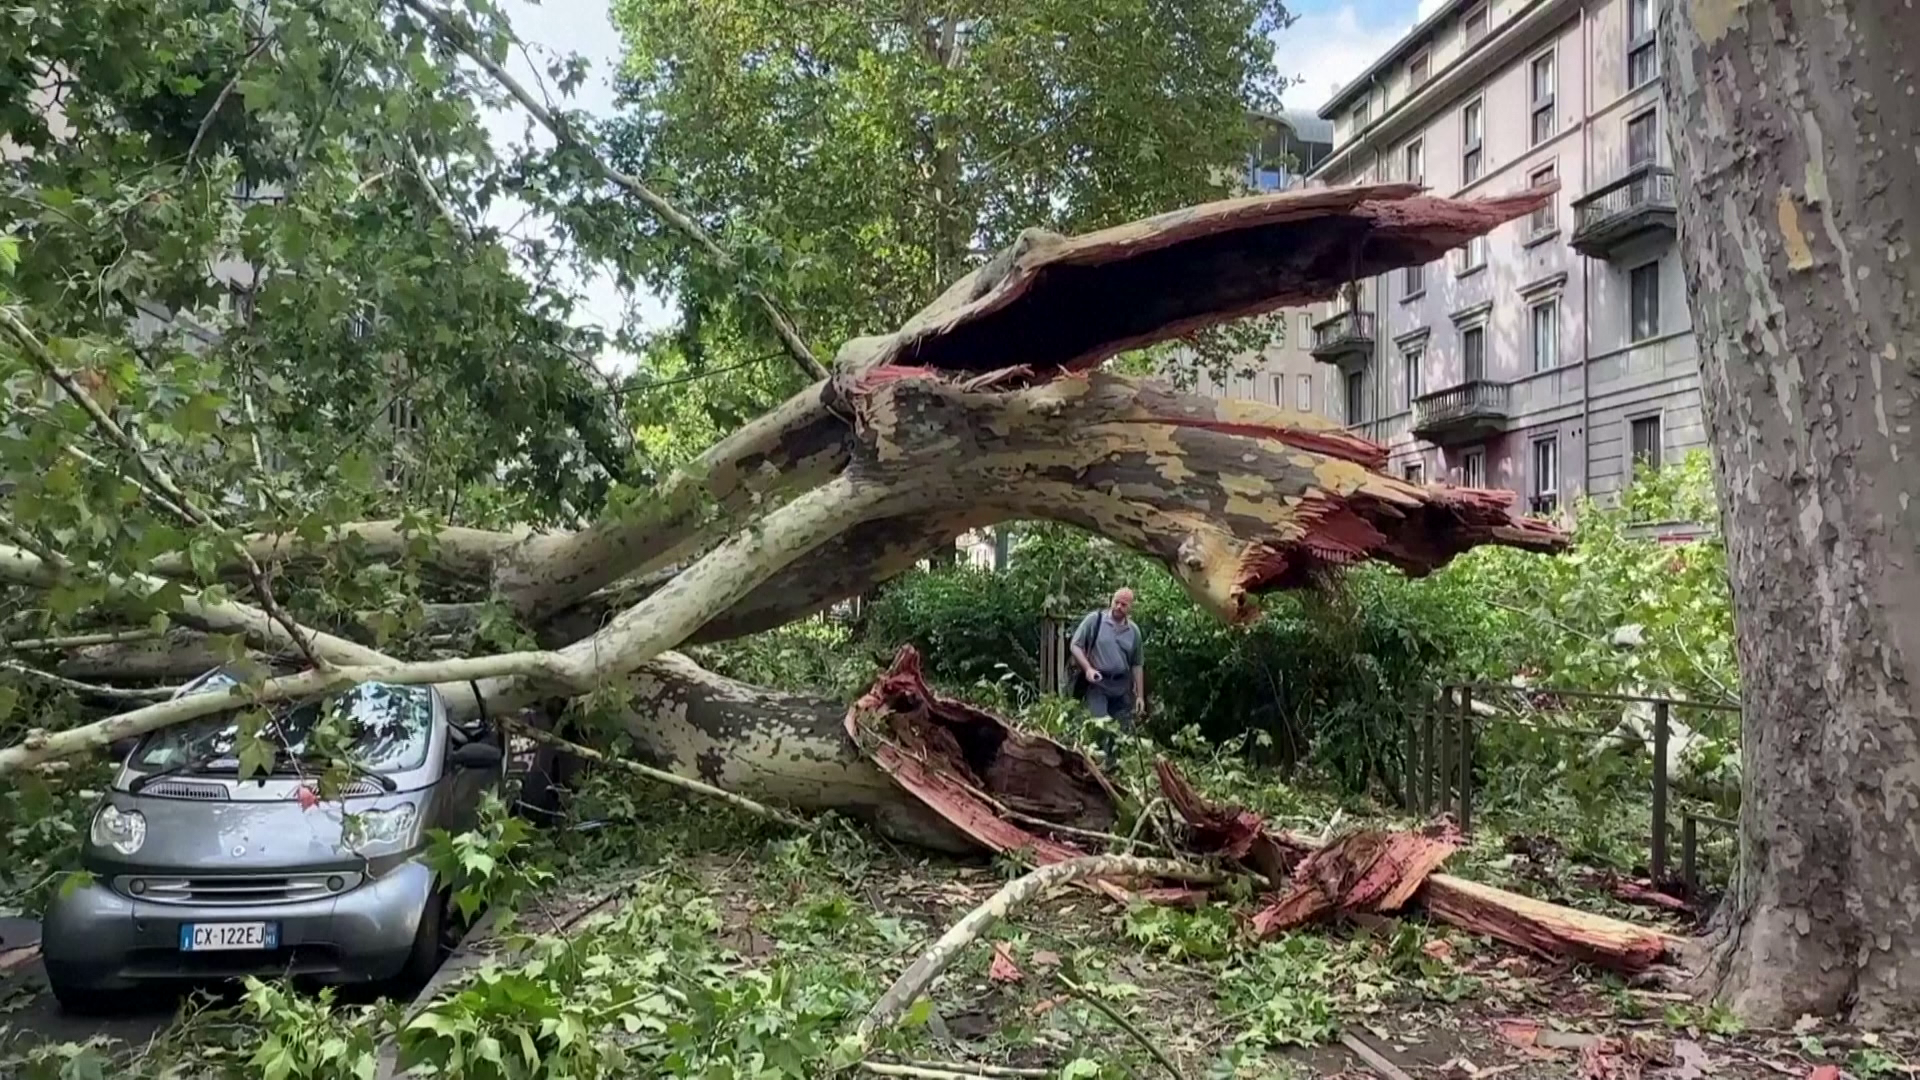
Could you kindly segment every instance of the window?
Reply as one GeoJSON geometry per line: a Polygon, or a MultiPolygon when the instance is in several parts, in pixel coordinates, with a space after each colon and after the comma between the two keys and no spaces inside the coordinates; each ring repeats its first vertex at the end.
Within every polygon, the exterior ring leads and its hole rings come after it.
{"type": "Polygon", "coordinates": [[[1484,267],[1487,257],[1487,238],[1483,235],[1472,238],[1464,247],[1456,249],[1456,276],[1463,276],[1484,267]]]}
{"type": "Polygon", "coordinates": [[[1557,298],[1533,305],[1530,309],[1530,322],[1533,369],[1537,373],[1551,370],[1558,365],[1558,303],[1557,298]]]}
{"type": "Polygon", "coordinates": [[[1409,408],[1424,392],[1422,379],[1423,349],[1416,347],[1404,350],[1403,357],[1404,379],[1406,390],[1406,403],[1409,408]]]}
{"type": "Polygon", "coordinates": [[[1273,375],[1271,379],[1273,404],[1277,407],[1284,407],[1286,403],[1283,377],[1279,375],[1273,375]]]}
{"type": "Polygon", "coordinates": [[[1465,451],[1461,456],[1460,473],[1460,485],[1469,488],[1484,488],[1486,484],[1486,473],[1485,452],[1482,447],[1465,451]]]}
{"type": "Polygon", "coordinates": [[[420,426],[419,419],[412,402],[403,396],[397,396],[389,401],[387,408],[387,419],[390,429],[396,433],[418,431],[420,426]]]}
{"type": "Polygon", "coordinates": [[[1296,388],[1295,407],[1301,411],[1313,411],[1313,376],[1309,374],[1302,374],[1297,377],[1296,388]]]}
{"type": "Polygon", "coordinates": [[[1641,341],[1657,336],[1660,326],[1660,263],[1655,261],[1630,270],[1630,336],[1632,341],[1641,341]]]}
{"type": "Polygon", "coordinates": [[[1462,331],[1463,382],[1476,382],[1485,379],[1485,328],[1481,326],[1473,326],[1462,331]]]}
{"type": "Polygon", "coordinates": [[[1487,5],[1483,4],[1471,10],[1463,19],[1463,28],[1467,43],[1471,45],[1486,37],[1489,27],[1489,13],[1487,5]]]}
{"type": "Polygon", "coordinates": [[[1476,100],[1462,108],[1462,143],[1463,147],[1462,170],[1463,184],[1471,184],[1482,175],[1484,159],[1482,145],[1483,127],[1483,102],[1476,100]]]}
{"type": "Polygon", "coordinates": [[[1358,131],[1366,127],[1370,119],[1370,100],[1362,99],[1353,109],[1353,130],[1358,131]]]}
{"type": "Polygon", "coordinates": [[[1418,486],[1424,484],[1424,464],[1419,462],[1409,462],[1404,467],[1403,475],[1407,483],[1418,486]]]}
{"type": "Polygon", "coordinates": [[[1313,340],[1313,321],[1311,313],[1302,312],[1299,316],[1299,332],[1303,348],[1313,340]]]}
{"type": "Polygon", "coordinates": [[[1364,384],[1362,372],[1349,372],[1345,379],[1345,396],[1346,414],[1349,425],[1366,421],[1364,402],[1364,384]]]}
{"type": "Polygon", "coordinates": [[[1633,461],[1636,467],[1643,464],[1650,469],[1660,469],[1662,461],[1662,445],[1661,416],[1655,415],[1631,420],[1630,430],[1633,461]]]}
{"type": "Polygon", "coordinates": [[[1655,0],[1628,0],[1628,41],[1627,70],[1629,89],[1636,88],[1650,81],[1656,75],[1656,17],[1655,0]]]}
{"type": "Polygon", "coordinates": [[[1533,442],[1533,463],[1531,512],[1537,514],[1552,514],[1558,509],[1558,485],[1559,465],[1557,437],[1548,437],[1533,442]]]}
{"type": "Polygon", "coordinates": [[[1551,51],[1534,59],[1530,66],[1530,102],[1531,114],[1530,145],[1536,146],[1552,137],[1555,131],[1555,56],[1551,51]]]}
{"type": "Polygon", "coordinates": [[[1403,269],[1403,298],[1410,298],[1420,295],[1424,292],[1424,264],[1409,265],[1403,269]]]}
{"type": "Polygon", "coordinates": [[[1628,168],[1654,163],[1657,157],[1657,111],[1649,110],[1628,119],[1627,127],[1628,168]]]}
{"type": "Polygon", "coordinates": [[[1424,157],[1422,140],[1415,140],[1406,145],[1403,153],[1404,161],[1405,180],[1410,183],[1424,184],[1424,157]]]}
{"type": "Polygon", "coordinates": [[[1423,52],[1408,62],[1408,75],[1409,91],[1419,88],[1428,80],[1430,73],[1430,55],[1423,52]]]}
{"type": "MultiPolygon", "coordinates": [[[[1553,231],[1557,226],[1557,200],[1550,200],[1538,210],[1534,211],[1530,218],[1531,235],[1537,237],[1553,231]]],[[[1553,182],[1557,173],[1557,165],[1550,164],[1533,172],[1529,179],[1529,187],[1534,188],[1542,188],[1553,182]]]]}

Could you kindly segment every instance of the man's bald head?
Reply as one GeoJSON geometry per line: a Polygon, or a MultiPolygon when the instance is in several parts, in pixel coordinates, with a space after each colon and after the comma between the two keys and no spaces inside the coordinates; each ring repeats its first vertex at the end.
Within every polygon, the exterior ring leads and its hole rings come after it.
{"type": "Polygon", "coordinates": [[[1123,586],[1112,594],[1110,606],[1110,612],[1115,621],[1124,622],[1129,616],[1134,600],[1134,593],[1132,589],[1123,586]]]}

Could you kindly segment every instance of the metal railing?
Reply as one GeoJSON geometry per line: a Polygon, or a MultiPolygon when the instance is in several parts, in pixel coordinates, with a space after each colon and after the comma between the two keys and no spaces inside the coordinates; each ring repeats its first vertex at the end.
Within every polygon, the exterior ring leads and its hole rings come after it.
{"type": "Polygon", "coordinates": [[[1370,344],[1375,338],[1375,318],[1374,313],[1348,310],[1316,324],[1313,328],[1313,350],[1321,350],[1351,344],[1370,344]]]}
{"type": "Polygon", "coordinates": [[[1475,378],[1448,388],[1419,396],[1413,403],[1414,417],[1413,426],[1417,429],[1472,416],[1494,415],[1505,416],[1509,408],[1509,388],[1507,384],[1475,378]]]}
{"type": "Polygon", "coordinates": [[[1647,163],[1633,168],[1617,179],[1579,199],[1573,204],[1577,231],[1587,231],[1621,215],[1637,210],[1655,208],[1667,210],[1676,210],[1674,173],[1670,169],[1647,163]]]}
{"type": "MultiPolygon", "coordinates": [[[[1616,704],[1651,704],[1654,714],[1648,741],[1652,766],[1648,869],[1655,886],[1670,881],[1671,830],[1669,825],[1671,789],[1667,762],[1675,708],[1739,715],[1740,707],[1713,701],[1494,684],[1451,684],[1441,687],[1433,699],[1408,709],[1405,727],[1405,761],[1399,793],[1408,809],[1422,815],[1451,810],[1462,833],[1471,832],[1474,812],[1474,760],[1480,726],[1502,724],[1536,727],[1518,716],[1478,716],[1474,703],[1519,693],[1535,699],[1559,699],[1616,704]]],[[[1699,825],[1730,829],[1738,828],[1734,821],[1686,811],[1681,819],[1680,881],[1692,896],[1699,887],[1699,825]]],[[[1623,738],[1618,729],[1552,728],[1551,734],[1573,737],[1623,738]]]]}

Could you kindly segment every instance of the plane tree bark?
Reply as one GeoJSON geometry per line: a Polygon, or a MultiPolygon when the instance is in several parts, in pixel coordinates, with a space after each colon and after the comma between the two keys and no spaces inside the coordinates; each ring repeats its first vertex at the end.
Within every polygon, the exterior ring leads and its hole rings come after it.
{"type": "Polygon", "coordinates": [[[1920,111],[1911,58],[1920,53],[1920,23],[1906,7],[1859,0],[1698,1],[1668,6],[1660,36],[1679,202],[1679,246],[1692,306],[1734,594],[1744,710],[1740,869],[1709,980],[1724,1002],[1755,1023],[1786,1026],[1808,1012],[1877,1025],[1911,1019],[1920,1004],[1920,839],[1912,820],[1920,801],[1920,632],[1920,442],[1914,431],[1920,398],[1920,194],[1911,181],[1920,111]]]}
{"type": "MultiPolygon", "coordinates": [[[[845,740],[841,706],[724,681],[669,650],[691,640],[715,640],[781,625],[888,579],[960,529],[1025,517],[1073,522],[1163,561],[1201,605],[1225,620],[1249,618],[1256,593],[1302,585],[1324,570],[1376,558],[1421,575],[1480,543],[1554,551],[1564,540],[1554,528],[1512,515],[1510,494],[1413,485],[1383,474],[1384,450],[1314,417],[1248,402],[1222,402],[1097,370],[1113,355],[1243,316],[1327,298],[1350,279],[1427,261],[1541,205],[1551,189],[1477,202],[1430,198],[1407,184],[1305,191],[1209,204],[1070,239],[1032,231],[891,334],[847,342],[828,377],[719,443],[648,499],[575,533],[503,534],[453,528],[425,538],[388,521],[248,541],[248,560],[296,574],[305,559],[387,557],[422,547],[437,573],[467,589],[468,601],[433,613],[453,628],[491,596],[541,635],[540,650],[406,663],[336,634],[306,635],[332,669],[267,681],[248,694],[283,698],[359,677],[441,684],[459,713],[508,710],[615,689],[627,695],[625,729],[656,763],[766,802],[853,812],[917,843],[954,844],[845,740]]],[[[186,718],[214,703],[167,702],[0,750],[0,773],[186,718]]],[[[175,587],[189,627],[245,638],[284,657],[286,634],[246,605],[175,587]]],[[[65,665],[109,677],[156,670],[156,653],[188,642],[90,647],[65,665]]],[[[67,568],[18,548],[0,548],[0,578],[41,585],[67,568]]],[[[108,582],[120,594],[153,595],[156,577],[108,582]]]]}

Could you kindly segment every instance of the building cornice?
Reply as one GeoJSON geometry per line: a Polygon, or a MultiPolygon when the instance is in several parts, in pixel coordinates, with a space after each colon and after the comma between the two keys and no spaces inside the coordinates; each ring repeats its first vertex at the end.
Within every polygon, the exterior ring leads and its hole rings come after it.
{"type": "Polygon", "coordinates": [[[1457,326],[1465,327],[1485,322],[1490,314],[1493,306],[1492,300],[1486,300],[1454,312],[1449,316],[1451,321],[1457,326]]]}
{"type": "Polygon", "coordinates": [[[1567,270],[1561,270],[1520,286],[1517,291],[1524,297],[1531,297],[1551,291],[1557,291],[1563,289],[1569,277],[1567,270]]]}
{"type": "MultiPolygon", "coordinates": [[[[1535,0],[1433,76],[1418,91],[1387,109],[1348,141],[1337,145],[1329,156],[1308,178],[1324,182],[1328,172],[1347,167],[1356,151],[1385,148],[1450,105],[1455,99],[1538,45],[1548,32],[1579,10],[1583,0],[1535,0]]],[[[1361,90],[1376,83],[1382,67],[1389,66],[1407,51],[1407,44],[1425,31],[1418,27],[1364,74],[1353,81],[1320,110],[1326,119],[1356,97],[1361,90]]],[[[1424,28],[1443,15],[1469,6],[1474,0],[1457,0],[1420,27],[1424,28]]]]}

